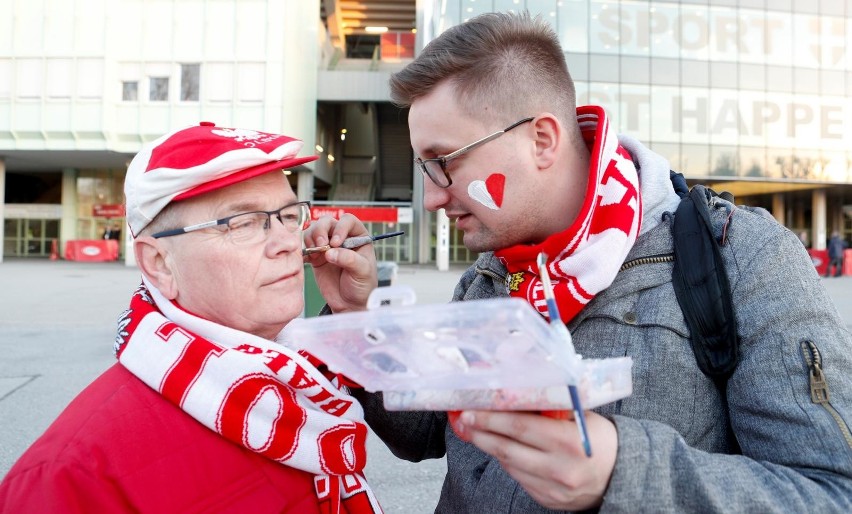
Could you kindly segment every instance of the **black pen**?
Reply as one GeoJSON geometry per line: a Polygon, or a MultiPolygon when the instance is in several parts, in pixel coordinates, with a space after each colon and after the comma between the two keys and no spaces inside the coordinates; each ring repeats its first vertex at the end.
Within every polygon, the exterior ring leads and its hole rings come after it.
{"type": "MultiPolygon", "coordinates": [[[[340,247],[348,249],[354,249],[377,240],[403,235],[405,231],[397,231],[388,233],[370,236],[365,236],[351,237],[344,240],[340,247]]],[[[330,245],[317,246],[319,247],[304,248],[302,251],[303,256],[326,251],[332,248],[330,245]]]]}

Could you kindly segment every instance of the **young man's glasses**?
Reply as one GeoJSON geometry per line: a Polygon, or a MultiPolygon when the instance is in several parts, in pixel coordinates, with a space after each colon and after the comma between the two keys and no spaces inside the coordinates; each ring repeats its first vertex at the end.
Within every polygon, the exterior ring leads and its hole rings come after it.
{"type": "Polygon", "coordinates": [[[426,159],[416,158],[414,160],[420,171],[430,178],[433,183],[442,188],[447,188],[452,184],[452,180],[446,168],[449,161],[466,153],[477,147],[495,139],[509,131],[527,122],[532,121],[535,117],[528,117],[514,123],[504,129],[500,130],[446,155],[439,157],[426,159]]]}
{"type": "Polygon", "coordinates": [[[216,220],[209,221],[185,227],[163,231],[153,234],[152,237],[159,238],[178,235],[209,228],[215,228],[227,233],[232,242],[239,245],[246,245],[265,241],[274,216],[290,233],[300,231],[307,227],[310,220],[310,201],[304,201],[289,204],[279,209],[271,211],[256,211],[241,213],[216,220]]]}

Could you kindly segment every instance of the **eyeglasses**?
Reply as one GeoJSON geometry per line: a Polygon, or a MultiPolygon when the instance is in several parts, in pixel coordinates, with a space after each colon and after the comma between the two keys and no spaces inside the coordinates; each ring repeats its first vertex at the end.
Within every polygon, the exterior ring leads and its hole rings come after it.
{"type": "Polygon", "coordinates": [[[449,161],[466,153],[477,147],[493,140],[513,129],[527,122],[532,121],[535,117],[528,117],[514,123],[504,129],[500,130],[446,155],[439,157],[426,159],[416,158],[414,160],[420,171],[430,178],[433,183],[442,188],[447,188],[452,184],[452,180],[446,168],[449,161]]]}
{"type": "Polygon", "coordinates": [[[169,237],[209,228],[216,228],[222,231],[226,231],[232,242],[239,245],[247,245],[257,243],[265,240],[271,225],[271,220],[273,216],[290,232],[297,232],[306,228],[310,219],[310,201],[304,201],[286,205],[279,209],[271,211],[254,211],[242,213],[185,227],[158,232],[151,236],[155,238],[169,237]]]}

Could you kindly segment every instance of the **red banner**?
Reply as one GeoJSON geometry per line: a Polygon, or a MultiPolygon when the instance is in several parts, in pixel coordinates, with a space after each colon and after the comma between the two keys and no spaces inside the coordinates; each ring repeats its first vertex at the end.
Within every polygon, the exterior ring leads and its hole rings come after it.
{"type": "Polygon", "coordinates": [[[815,267],[818,274],[824,276],[828,267],[828,254],[827,250],[816,250],[808,247],[808,252],[815,267]]]}
{"type": "Polygon", "coordinates": [[[92,208],[93,214],[94,217],[119,218],[125,216],[125,208],[123,204],[94,204],[92,208]]]}
{"type": "Polygon", "coordinates": [[[118,242],[114,240],[99,240],[70,240],[66,242],[65,251],[65,259],[72,261],[113,261],[118,259],[119,253],[119,249],[118,242]]]}
{"type": "Polygon", "coordinates": [[[344,213],[349,213],[355,216],[363,222],[379,222],[396,223],[398,220],[398,207],[365,207],[343,206],[313,206],[311,209],[311,219],[315,220],[323,216],[329,215],[337,219],[344,213]]]}

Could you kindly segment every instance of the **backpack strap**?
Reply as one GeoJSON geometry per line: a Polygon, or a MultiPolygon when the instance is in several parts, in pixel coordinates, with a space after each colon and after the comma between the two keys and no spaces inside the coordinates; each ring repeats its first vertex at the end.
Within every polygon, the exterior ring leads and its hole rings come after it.
{"type": "Polygon", "coordinates": [[[672,180],[676,190],[682,199],[676,211],[672,230],[674,246],[673,284],[678,301],[691,334],[691,344],[697,362],[702,372],[716,383],[723,392],[728,379],[737,366],[738,348],[737,324],[732,303],[730,286],[719,245],[714,235],[707,202],[715,193],[701,185],[696,185],[685,194],[676,182],[678,174],[685,185],[682,175],[672,172],[672,180]]]}

